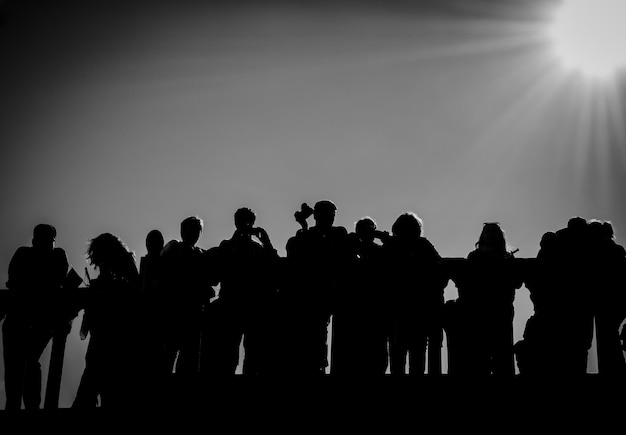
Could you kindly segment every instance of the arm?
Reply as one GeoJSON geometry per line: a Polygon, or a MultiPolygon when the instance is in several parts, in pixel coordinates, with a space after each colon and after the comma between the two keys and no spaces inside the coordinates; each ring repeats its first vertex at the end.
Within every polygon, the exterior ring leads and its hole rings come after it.
{"type": "Polygon", "coordinates": [[[24,278],[27,273],[26,267],[27,263],[26,258],[29,248],[25,247],[19,247],[10,260],[8,271],[7,289],[13,290],[25,285],[24,278]]]}
{"type": "Polygon", "coordinates": [[[59,248],[55,248],[54,252],[57,257],[58,266],[55,269],[55,274],[53,286],[55,288],[61,288],[64,284],[68,275],[69,269],[69,264],[66,253],[63,249],[59,248]]]}
{"type": "Polygon", "coordinates": [[[79,336],[81,340],[85,340],[87,337],[89,333],[90,328],[89,325],[89,317],[87,311],[88,310],[85,310],[79,333],[79,336]]]}
{"type": "Polygon", "coordinates": [[[308,224],[307,220],[313,213],[313,209],[305,203],[303,203],[300,210],[296,211],[294,214],[295,219],[301,226],[303,231],[306,231],[308,228],[308,224]]]}
{"type": "Polygon", "coordinates": [[[277,256],[278,255],[276,250],[273,246],[267,232],[264,228],[260,227],[256,227],[255,230],[256,235],[260,241],[264,249],[269,252],[273,255],[277,256]]]}

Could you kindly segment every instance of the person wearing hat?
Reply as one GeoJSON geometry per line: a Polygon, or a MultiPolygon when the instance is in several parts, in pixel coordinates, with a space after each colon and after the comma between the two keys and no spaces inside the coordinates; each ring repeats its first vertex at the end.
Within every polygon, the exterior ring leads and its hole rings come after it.
{"type": "Polygon", "coordinates": [[[289,276],[288,292],[290,293],[289,304],[285,307],[289,333],[288,342],[290,360],[286,368],[302,374],[324,374],[328,365],[328,329],[334,309],[334,301],[344,285],[347,277],[347,268],[351,257],[348,233],[345,227],[334,225],[337,208],[331,200],[321,200],[314,205],[312,216],[316,224],[309,228],[305,225],[306,217],[296,218],[303,227],[297,234],[287,241],[287,264],[289,276]]]}

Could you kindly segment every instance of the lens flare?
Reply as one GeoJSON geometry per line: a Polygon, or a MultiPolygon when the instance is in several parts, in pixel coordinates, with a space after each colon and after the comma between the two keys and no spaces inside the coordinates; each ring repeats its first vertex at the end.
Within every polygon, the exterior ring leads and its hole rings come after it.
{"type": "Polygon", "coordinates": [[[550,35],[556,55],[567,68],[577,71],[591,77],[600,78],[612,77],[626,66],[626,50],[623,45],[626,40],[626,0],[564,0],[557,12],[553,23],[550,29],[550,35]]]}

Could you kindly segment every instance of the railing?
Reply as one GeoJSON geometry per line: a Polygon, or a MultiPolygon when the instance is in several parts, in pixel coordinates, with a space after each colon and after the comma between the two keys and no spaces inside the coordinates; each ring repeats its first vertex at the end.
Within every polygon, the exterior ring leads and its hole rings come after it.
{"type": "MultiPolygon", "coordinates": [[[[59,405],[59,399],[62,380],[66,342],[72,327],[60,328],[52,336],[51,350],[44,402],[44,409],[57,409],[59,405]]],[[[45,297],[44,303],[50,310],[61,309],[68,314],[67,319],[73,321],[90,300],[97,299],[102,292],[83,288],[72,290],[65,290],[42,293],[45,297]]],[[[445,258],[443,263],[448,275],[452,279],[462,273],[467,261],[463,258],[445,258]]],[[[536,259],[514,259],[515,268],[523,279],[531,272],[536,259]]],[[[3,288],[0,292],[0,321],[4,318],[13,294],[7,290],[3,288]]]]}

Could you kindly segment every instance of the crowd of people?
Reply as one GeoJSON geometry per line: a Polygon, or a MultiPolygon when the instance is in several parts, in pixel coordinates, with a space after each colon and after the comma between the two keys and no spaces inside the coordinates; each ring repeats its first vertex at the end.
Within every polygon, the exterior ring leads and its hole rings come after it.
{"type": "Polygon", "coordinates": [[[89,296],[79,305],[50,304],[50,290],[78,290],[79,284],[63,249],[55,246],[56,230],[49,223],[35,226],[32,246],[19,248],[10,261],[7,286],[12,296],[3,325],[6,409],[39,408],[41,399],[41,367],[38,359],[57,330],[68,332],[80,309],[84,309],[79,338],[88,339],[84,371],[72,406],[86,409],[118,403],[123,399],[129,382],[159,380],[172,374],[228,377],[236,373],[243,342],[243,375],[317,376],[328,373],[338,376],[441,375],[444,333],[448,348],[448,375],[515,376],[516,364],[521,375],[585,375],[595,324],[600,374],[626,375],[622,323],[626,317],[626,250],[616,242],[611,223],[575,217],[561,230],[545,233],[536,259],[516,259],[498,222],[485,223],[474,249],[463,259],[443,259],[423,233],[423,222],[414,212],[401,213],[388,232],[379,230],[370,216],[356,221],[353,232],[335,224],[336,205],[325,199],[312,208],[305,204],[293,215],[302,228],[287,241],[285,257],[280,256],[250,208],[235,211],[233,236],[208,250],[198,247],[204,221],[192,215],[180,223],[180,238],[166,243],[159,229],[146,234],[146,254],[137,262],[133,252],[115,234],[102,233],[88,242],[87,259],[99,275],[85,282],[89,296]],[[514,293],[525,284],[535,308],[520,341],[513,343],[514,293]],[[445,302],[444,291],[451,281],[458,289],[458,298],[445,302]]]}

